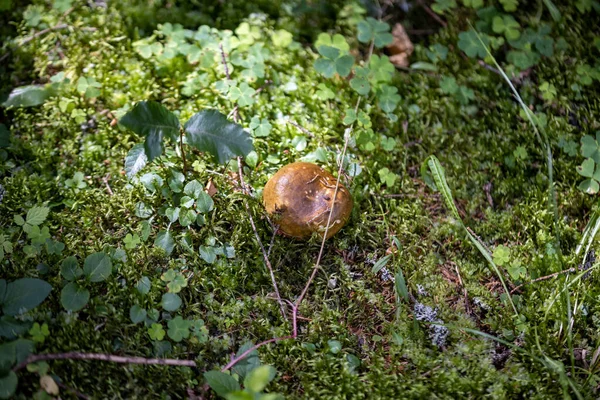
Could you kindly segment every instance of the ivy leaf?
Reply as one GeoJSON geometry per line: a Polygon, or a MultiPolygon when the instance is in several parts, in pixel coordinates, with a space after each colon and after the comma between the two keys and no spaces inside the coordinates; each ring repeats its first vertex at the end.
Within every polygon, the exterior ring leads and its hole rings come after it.
{"type": "Polygon", "coordinates": [[[200,246],[199,248],[199,252],[203,260],[208,263],[211,264],[216,260],[216,253],[214,247],[210,246],[200,246]]]}
{"type": "Polygon", "coordinates": [[[177,140],[180,125],[177,116],[165,108],[162,104],[151,101],[141,101],[134,106],[129,112],[122,117],[119,123],[138,134],[145,137],[144,148],[149,162],[162,154],[163,150],[163,141],[165,136],[173,140],[177,140]]]}
{"type": "Polygon", "coordinates": [[[175,246],[175,242],[172,236],[169,231],[162,230],[158,234],[155,240],[154,245],[161,248],[169,255],[170,255],[173,250],[175,246]]]}
{"type": "Polygon", "coordinates": [[[186,123],[184,128],[188,135],[188,143],[192,146],[201,151],[207,152],[213,156],[220,164],[224,164],[232,158],[236,156],[245,156],[253,150],[252,140],[250,135],[237,124],[229,122],[225,116],[216,110],[205,110],[196,114],[186,123]]]}
{"type": "Polygon", "coordinates": [[[62,289],[61,294],[61,303],[66,310],[74,312],[78,311],[84,308],[88,302],[90,297],[90,293],[88,290],[74,282],[70,282],[62,289]]]}
{"type": "Polygon", "coordinates": [[[150,279],[146,276],[143,276],[138,282],[136,286],[137,291],[142,294],[145,295],[149,293],[151,288],[151,283],[150,279]]]}
{"type": "Polygon", "coordinates": [[[96,252],[86,257],[83,270],[84,274],[89,278],[91,282],[98,282],[106,280],[112,272],[112,262],[108,254],[101,252],[96,252]]]}
{"type": "Polygon", "coordinates": [[[125,159],[125,170],[127,177],[131,178],[137,174],[140,170],[144,168],[148,161],[143,142],[138,144],[134,145],[128,153],[125,159]]]}
{"type": "Polygon", "coordinates": [[[10,370],[6,375],[0,376],[0,398],[5,399],[11,398],[16,391],[18,383],[18,377],[14,371],[10,370]]]}
{"type": "Polygon", "coordinates": [[[368,17],[364,20],[359,22],[357,26],[358,32],[358,40],[363,43],[367,43],[374,41],[375,47],[380,48],[392,43],[393,41],[393,37],[391,33],[389,33],[390,28],[389,24],[375,19],[371,17],[368,17]]]}
{"type": "Polygon", "coordinates": [[[214,202],[208,193],[207,193],[203,191],[198,195],[196,204],[197,210],[198,212],[202,213],[206,213],[212,211],[214,206],[214,202]]]}
{"type": "Polygon", "coordinates": [[[477,33],[473,30],[468,31],[459,33],[459,37],[458,46],[468,57],[473,58],[477,57],[481,58],[485,58],[487,54],[486,48],[489,44],[489,38],[484,34],[480,34],[481,40],[483,41],[483,45],[477,37],[477,33]]]}
{"type": "Polygon", "coordinates": [[[177,342],[181,342],[185,337],[185,339],[189,338],[190,334],[190,330],[189,329],[191,325],[191,321],[185,320],[180,316],[176,316],[176,317],[168,321],[168,332],[167,330],[168,335],[173,341],[177,342]]]}

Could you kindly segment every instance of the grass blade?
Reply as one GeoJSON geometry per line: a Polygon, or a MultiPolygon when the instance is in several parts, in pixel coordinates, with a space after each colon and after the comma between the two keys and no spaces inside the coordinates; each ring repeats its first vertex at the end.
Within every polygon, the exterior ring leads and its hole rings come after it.
{"type": "Polygon", "coordinates": [[[486,248],[483,243],[468,230],[459,214],[453,199],[452,193],[447,183],[444,170],[439,161],[435,156],[431,155],[425,161],[428,166],[436,186],[442,195],[443,200],[455,219],[459,221],[466,234],[469,239],[484,257],[498,277],[502,284],[507,296],[507,298],[513,309],[516,316],[518,312],[507,287],[502,274],[493,260],[490,253],[486,248]]]}

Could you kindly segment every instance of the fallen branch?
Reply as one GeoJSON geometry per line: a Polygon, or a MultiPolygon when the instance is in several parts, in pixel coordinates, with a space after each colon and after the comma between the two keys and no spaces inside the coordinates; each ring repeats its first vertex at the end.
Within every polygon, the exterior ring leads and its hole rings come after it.
{"type": "Polygon", "coordinates": [[[529,284],[546,280],[550,279],[563,274],[576,272],[576,268],[570,268],[565,270],[561,271],[545,276],[537,278],[527,282],[521,284],[512,289],[510,293],[511,294],[515,293],[516,291],[520,289],[524,286],[529,284]]]}
{"type": "Polygon", "coordinates": [[[28,356],[23,362],[16,365],[13,369],[15,372],[34,362],[49,360],[63,360],[67,359],[74,360],[96,360],[116,363],[131,364],[154,365],[182,366],[187,367],[196,367],[196,362],[192,360],[164,359],[123,356],[117,356],[108,354],[96,353],[70,352],[65,353],[37,354],[28,356]]]}

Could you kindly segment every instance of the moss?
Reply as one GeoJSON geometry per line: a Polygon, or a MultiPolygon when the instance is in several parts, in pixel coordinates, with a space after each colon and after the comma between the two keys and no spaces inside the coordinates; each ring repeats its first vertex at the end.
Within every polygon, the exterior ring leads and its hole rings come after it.
{"type": "MultiPolygon", "coordinates": [[[[281,48],[270,39],[277,29],[286,28],[300,41],[315,35],[327,18],[311,23],[310,15],[322,2],[302,11],[297,20],[275,4],[263,4],[270,17],[247,18],[264,49],[265,78],[247,79],[258,92],[253,105],[237,108],[241,123],[247,130],[253,117],[265,118],[273,125],[269,136],[253,138],[258,162],[244,165],[245,180],[256,190],[252,198],[240,194],[236,181],[237,165],[218,166],[205,154],[188,150],[188,177],[206,185],[210,180],[217,190],[204,224],[187,228],[167,220],[166,209],[177,205],[182,195],[168,188],[173,171],[183,172],[178,148],[168,143],[164,156],[141,171],[156,174],[166,183],[156,192],[124,174],[123,161],[128,151],[143,139],[115,123],[137,100],[157,100],[176,113],[182,122],[201,109],[214,107],[227,115],[235,106],[215,86],[225,75],[218,52],[204,62],[191,64],[184,54],[144,57],[138,46],[157,43],[178,48],[177,35],[194,35],[202,22],[234,30],[254,5],[231,2],[199,10],[183,2],[173,2],[170,10],[160,1],[145,7],[132,0],[102,8],[77,7],[61,20],[74,28],[54,31],[19,47],[11,59],[11,84],[44,83],[61,71],[72,81],[41,107],[2,111],[12,136],[0,178],[5,194],[0,205],[0,230],[16,248],[1,261],[4,280],[38,276],[54,286],[48,299],[23,319],[49,324],[50,336],[36,346],[36,353],[83,351],[150,357],[158,355],[198,361],[195,369],[63,361],[50,361],[50,372],[68,386],[93,396],[124,398],[184,398],[187,390],[202,391],[202,372],[224,365],[242,344],[290,334],[290,323],[282,319],[243,201],[247,200],[261,240],[268,245],[282,297],[293,301],[301,291],[314,265],[320,244],[316,237],[306,243],[273,236],[260,202],[260,189],[279,167],[319,150],[328,154],[320,163],[335,172],[335,158],[343,143],[343,117],[358,97],[343,78],[324,79],[312,68],[316,53],[297,42],[281,48]],[[60,275],[61,261],[72,254],[81,262],[92,252],[123,250],[126,257],[113,260],[114,272],[104,283],[81,282],[91,293],[90,303],[80,312],[67,312],[61,304],[60,292],[67,282],[60,275]],[[157,309],[163,330],[174,316],[204,320],[209,339],[154,342],[147,331],[152,321],[132,323],[128,311],[135,304],[147,310],[157,309]],[[53,239],[66,244],[63,253],[25,257],[26,236],[12,219],[43,203],[51,209],[46,225],[53,239]],[[167,288],[162,276],[169,269],[181,271],[188,283],[179,294],[184,305],[174,313],[163,310],[160,301],[167,288]],[[125,247],[126,234],[142,234],[144,218],[135,210],[141,202],[152,211],[149,237],[132,250],[125,247]],[[199,246],[228,244],[235,249],[235,257],[218,256],[211,264],[198,251],[199,246]],[[153,244],[158,232],[168,228],[178,244],[169,256],[153,244]],[[100,85],[98,96],[87,97],[76,88],[79,77],[94,78],[100,85]],[[319,99],[318,84],[324,84],[337,95],[327,100],[319,99]],[[135,289],[144,276],[152,285],[147,295],[135,289]],[[72,183],[76,174],[82,175],[81,185],[72,183]]],[[[348,156],[361,165],[362,174],[343,180],[354,196],[355,207],[349,224],[325,246],[321,266],[300,310],[299,338],[260,348],[260,361],[276,366],[279,375],[267,390],[295,398],[556,398],[564,393],[556,371],[533,358],[558,360],[587,397],[594,395],[595,377],[586,382],[589,360],[572,359],[572,347],[594,353],[600,325],[597,275],[570,286],[570,308],[577,304],[575,320],[569,333],[566,298],[558,294],[572,274],[526,285],[515,298],[521,320],[513,318],[497,278],[444,207],[442,197],[428,188],[418,174],[422,162],[430,153],[439,156],[463,219],[490,249],[503,243],[526,268],[526,276],[515,280],[506,272],[511,287],[566,268],[576,268],[582,257],[573,255],[595,199],[577,189],[581,157],[564,146],[598,130],[597,86],[580,84],[577,65],[598,63],[593,33],[587,32],[594,15],[561,6],[564,23],[554,25],[553,38],[563,37],[571,47],[546,57],[516,84],[525,101],[544,119],[554,155],[563,258],[562,265],[553,246],[553,217],[549,209],[544,155],[530,126],[519,116],[518,107],[501,78],[455,50],[457,38],[472,10],[463,8],[448,17],[448,26],[427,40],[450,48],[447,58],[436,63],[437,72],[401,71],[393,76],[402,100],[394,123],[378,108],[376,98],[366,98],[360,109],[368,110],[373,131],[357,125],[348,156]],[[446,345],[439,348],[430,342],[427,324],[416,322],[412,305],[396,299],[394,283],[371,271],[375,262],[392,253],[386,268],[393,275],[402,271],[410,292],[451,327],[446,345]],[[474,93],[475,99],[465,103],[439,89],[443,76],[451,76],[474,93]],[[511,343],[523,351],[509,349],[456,327],[473,328],[511,343]],[[542,100],[538,85],[550,81],[560,93],[554,101],[542,100]],[[383,185],[378,172],[384,167],[398,175],[394,185],[383,185]],[[338,340],[343,349],[335,354],[327,343],[338,340]],[[384,136],[397,141],[393,149],[384,149],[384,136]],[[520,146],[527,152],[524,158],[514,154],[520,146]]],[[[20,372],[19,396],[28,398],[39,389],[37,374],[20,372]]],[[[353,25],[340,16],[338,26],[353,48],[366,51],[356,39],[353,25]]],[[[62,14],[40,1],[46,25],[55,25],[62,14]]],[[[228,32],[212,31],[232,59],[228,32]]],[[[417,44],[412,61],[428,61],[426,44],[417,44]]],[[[15,33],[20,40],[34,32],[21,21],[15,33]]],[[[230,64],[232,79],[243,81],[243,66],[230,64]]],[[[240,55],[262,50],[244,43],[240,55]]],[[[332,2],[331,15],[339,13],[342,5],[332,2]]],[[[530,16],[538,10],[520,10],[530,16]]]]}

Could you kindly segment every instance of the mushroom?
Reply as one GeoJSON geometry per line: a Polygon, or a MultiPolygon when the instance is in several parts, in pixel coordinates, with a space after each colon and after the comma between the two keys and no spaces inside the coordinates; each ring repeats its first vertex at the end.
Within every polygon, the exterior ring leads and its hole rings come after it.
{"type": "Polygon", "coordinates": [[[327,238],[331,237],[341,229],[349,219],[353,205],[353,200],[348,190],[340,182],[334,204],[334,195],[336,187],[336,178],[316,164],[304,162],[295,162],[282,167],[266,184],[263,193],[263,199],[267,212],[274,218],[280,232],[288,236],[301,239],[309,238],[315,231],[322,237],[325,232],[330,213],[333,208],[329,229],[327,229],[327,238]]]}

